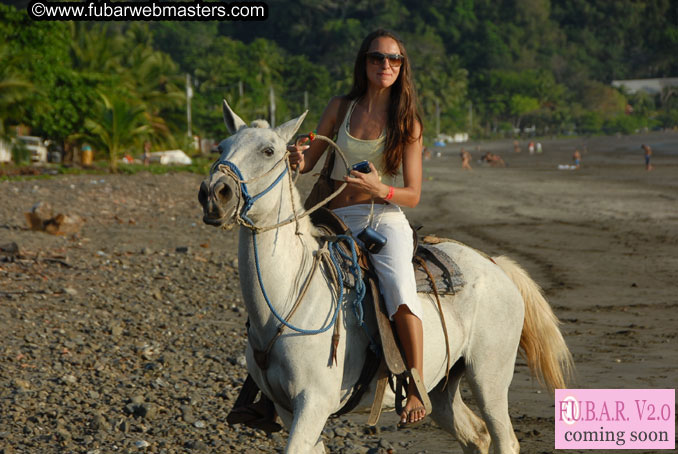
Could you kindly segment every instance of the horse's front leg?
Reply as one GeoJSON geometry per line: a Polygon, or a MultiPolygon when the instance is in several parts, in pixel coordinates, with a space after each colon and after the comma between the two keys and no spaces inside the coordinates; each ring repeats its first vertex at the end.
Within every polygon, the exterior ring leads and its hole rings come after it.
{"type": "Polygon", "coordinates": [[[280,408],[276,408],[284,424],[289,430],[288,444],[285,452],[291,454],[298,454],[312,453],[325,454],[325,448],[320,436],[334,405],[324,395],[305,390],[294,399],[293,403],[294,413],[290,413],[280,408]]]}

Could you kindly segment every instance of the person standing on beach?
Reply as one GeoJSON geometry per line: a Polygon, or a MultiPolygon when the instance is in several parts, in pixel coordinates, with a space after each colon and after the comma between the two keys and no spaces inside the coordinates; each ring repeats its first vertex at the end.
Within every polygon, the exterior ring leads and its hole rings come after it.
{"type": "Polygon", "coordinates": [[[424,146],[423,149],[423,159],[426,160],[426,161],[431,159],[432,158],[432,154],[428,147],[424,146]]]}
{"type": "Polygon", "coordinates": [[[521,149],[518,141],[516,140],[514,140],[513,144],[514,148],[514,152],[516,153],[520,153],[521,151],[521,149]]]}
{"type": "Polygon", "coordinates": [[[573,157],[572,157],[574,165],[576,169],[579,169],[581,165],[581,153],[577,148],[573,154],[573,157]]]}
{"type": "Polygon", "coordinates": [[[151,155],[150,156],[151,149],[151,145],[150,141],[146,140],[144,144],[144,149],[142,157],[143,165],[147,167],[150,163],[150,159],[151,155]]]}
{"type": "Polygon", "coordinates": [[[653,170],[654,168],[650,163],[651,158],[652,154],[652,151],[650,146],[642,143],[641,147],[644,151],[645,162],[646,166],[646,170],[649,171],[653,170]]]}
{"type": "Polygon", "coordinates": [[[460,154],[461,159],[462,163],[462,166],[461,166],[463,170],[472,170],[472,168],[470,164],[472,158],[470,153],[462,147],[460,154]]]}

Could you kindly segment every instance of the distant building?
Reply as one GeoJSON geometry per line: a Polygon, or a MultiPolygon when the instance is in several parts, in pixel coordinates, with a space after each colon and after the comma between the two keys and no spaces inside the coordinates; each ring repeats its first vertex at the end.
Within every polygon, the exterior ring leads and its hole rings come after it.
{"type": "Polygon", "coordinates": [[[624,88],[628,93],[633,94],[640,92],[644,92],[653,95],[659,95],[662,104],[673,94],[678,94],[678,77],[672,78],[639,79],[623,80],[612,80],[612,86],[619,88],[624,88]]]}

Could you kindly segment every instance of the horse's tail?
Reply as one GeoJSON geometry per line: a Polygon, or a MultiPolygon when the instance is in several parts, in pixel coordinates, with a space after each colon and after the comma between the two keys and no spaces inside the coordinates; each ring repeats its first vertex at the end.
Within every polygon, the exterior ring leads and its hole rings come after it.
{"type": "Polygon", "coordinates": [[[540,287],[528,274],[528,273],[512,260],[504,256],[493,258],[496,263],[508,276],[518,288],[523,298],[525,306],[525,317],[520,342],[522,354],[535,377],[550,390],[565,388],[574,368],[572,356],[558,327],[560,323],[546,300],[540,287]]]}

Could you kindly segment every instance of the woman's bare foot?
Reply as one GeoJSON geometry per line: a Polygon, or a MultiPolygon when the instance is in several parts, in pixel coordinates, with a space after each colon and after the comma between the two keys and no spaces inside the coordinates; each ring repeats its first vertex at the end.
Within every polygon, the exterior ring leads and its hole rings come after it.
{"type": "Polygon", "coordinates": [[[423,403],[419,397],[414,383],[409,383],[407,395],[408,393],[407,401],[400,418],[400,425],[404,426],[422,421],[426,415],[426,411],[423,403]]]}
{"type": "Polygon", "coordinates": [[[408,383],[406,404],[400,416],[401,420],[399,424],[401,428],[408,427],[412,427],[421,423],[426,415],[426,408],[417,390],[416,380],[420,381],[420,386],[423,390],[422,370],[423,372],[423,328],[421,320],[408,309],[407,305],[401,305],[393,318],[395,322],[397,333],[405,354],[405,359],[413,374],[408,383]]]}

